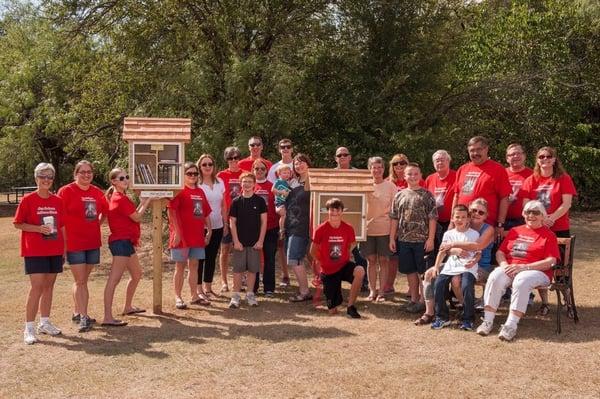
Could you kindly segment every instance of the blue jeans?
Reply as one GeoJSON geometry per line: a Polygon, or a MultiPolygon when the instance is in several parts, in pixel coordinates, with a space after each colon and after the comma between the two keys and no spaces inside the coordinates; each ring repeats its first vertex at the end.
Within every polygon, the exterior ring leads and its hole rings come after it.
{"type": "MultiPolygon", "coordinates": [[[[435,316],[445,320],[449,320],[449,310],[446,301],[448,291],[448,287],[450,282],[454,276],[442,274],[439,274],[436,279],[434,292],[435,298],[435,316]]],[[[473,321],[474,313],[474,290],[475,276],[469,272],[461,273],[461,290],[464,298],[463,315],[463,321],[473,321]]]]}

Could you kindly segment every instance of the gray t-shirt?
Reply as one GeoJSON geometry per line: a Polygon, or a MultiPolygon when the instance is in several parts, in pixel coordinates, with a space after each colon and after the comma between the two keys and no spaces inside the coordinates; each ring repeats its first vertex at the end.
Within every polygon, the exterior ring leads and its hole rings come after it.
{"type": "Polygon", "coordinates": [[[419,188],[415,190],[407,188],[398,192],[394,198],[390,215],[391,218],[398,221],[398,241],[413,242],[424,242],[428,239],[429,225],[429,220],[438,218],[437,209],[435,199],[431,193],[423,188],[419,188]]]}

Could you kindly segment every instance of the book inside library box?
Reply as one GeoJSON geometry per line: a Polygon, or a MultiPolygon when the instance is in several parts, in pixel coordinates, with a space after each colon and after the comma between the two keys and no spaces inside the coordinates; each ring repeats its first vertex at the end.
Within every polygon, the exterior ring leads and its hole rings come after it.
{"type": "Polygon", "coordinates": [[[180,170],[182,166],[180,155],[180,143],[171,144],[161,143],[133,143],[133,162],[135,166],[134,174],[135,178],[134,183],[140,185],[180,185],[180,170]]]}

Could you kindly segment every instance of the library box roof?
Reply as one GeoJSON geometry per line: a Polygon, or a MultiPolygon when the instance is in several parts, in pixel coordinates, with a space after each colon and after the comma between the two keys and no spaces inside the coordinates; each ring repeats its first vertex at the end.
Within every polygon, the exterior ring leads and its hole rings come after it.
{"type": "Polygon", "coordinates": [[[369,171],[365,169],[326,169],[310,168],[308,174],[309,174],[308,183],[308,190],[312,191],[350,193],[363,192],[373,192],[374,190],[372,177],[369,171]]]}
{"type": "Polygon", "coordinates": [[[155,118],[133,117],[127,117],[124,119],[123,134],[123,139],[129,141],[160,141],[181,142],[188,143],[191,139],[191,119],[185,118],[155,118]]]}

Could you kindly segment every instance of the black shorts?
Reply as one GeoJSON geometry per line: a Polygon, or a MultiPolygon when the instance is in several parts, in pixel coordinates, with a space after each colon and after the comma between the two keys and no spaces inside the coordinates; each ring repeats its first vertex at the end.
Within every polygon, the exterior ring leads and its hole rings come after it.
{"type": "Polygon", "coordinates": [[[341,286],[342,281],[352,283],[354,278],[353,274],[356,267],[361,267],[352,262],[348,262],[336,273],[328,275],[322,273],[321,278],[323,285],[323,291],[327,300],[327,305],[328,309],[332,309],[340,305],[343,301],[341,286]]]}
{"type": "Polygon", "coordinates": [[[64,259],[62,255],[57,255],[55,256],[40,256],[24,257],[25,273],[27,275],[31,274],[52,273],[63,273],[63,267],[64,259]]]}

